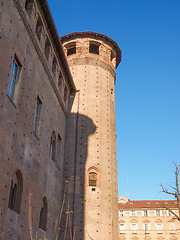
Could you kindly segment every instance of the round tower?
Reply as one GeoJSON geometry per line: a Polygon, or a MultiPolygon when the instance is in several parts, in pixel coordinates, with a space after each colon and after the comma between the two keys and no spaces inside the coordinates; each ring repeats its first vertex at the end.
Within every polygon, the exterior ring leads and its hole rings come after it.
{"type": "Polygon", "coordinates": [[[68,141],[66,146],[65,169],[65,178],[69,180],[68,201],[68,209],[73,211],[73,215],[71,219],[72,226],[71,233],[76,229],[75,239],[82,240],[90,239],[101,240],[117,240],[119,236],[118,229],[118,203],[117,180],[116,136],[115,115],[115,100],[114,89],[116,69],[121,60],[121,51],[116,42],[102,34],[91,32],[76,32],[61,37],[63,48],[76,86],[77,92],[72,107],[72,112],[68,119],[67,137],[68,141]]]}

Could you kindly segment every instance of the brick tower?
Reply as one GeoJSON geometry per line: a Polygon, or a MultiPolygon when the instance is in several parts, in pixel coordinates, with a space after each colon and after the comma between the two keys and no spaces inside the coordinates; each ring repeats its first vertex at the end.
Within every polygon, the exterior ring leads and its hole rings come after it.
{"type": "MultiPolygon", "coordinates": [[[[98,240],[118,240],[118,204],[117,181],[116,137],[115,114],[115,97],[114,93],[115,73],[116,68],[121,60],[121,51],[116,42],[104,35],[92,32],[76,32],[61,37],[64,51],[76,86],[77,92],[74,100],[72,104],[72,111],[68,118],[67,129],[67,140],[64,173],[65,178],[68,183],[68,189],[66,193],[66,214],[64,214],[64,221],[63,225],[65,227],[68,213],[71,226],[70,233],[75,235],[75,239],[80,240],[87,240],[91,239],[98,240]]],[[[71,239],[70,235],[67,234],[66,239],[71,239]]],[[[64,235],[67,229],[63,229],[64,235]]]]}

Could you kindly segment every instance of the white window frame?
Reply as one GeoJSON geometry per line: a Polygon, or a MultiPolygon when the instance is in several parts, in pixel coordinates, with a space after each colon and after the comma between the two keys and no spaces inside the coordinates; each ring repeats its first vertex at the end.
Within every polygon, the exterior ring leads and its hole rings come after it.
{"type": "Polygon", "coordinates": [[[154,216],[157,217],[161,217],[162,215],[162,210],[156,209],[154,213],[154,216]],[[158,213],[158,214],[157,215],[157,213],[158,213]]]}
{"type": "Polygon", "coordinates": [[[149,215],[149,210],[143,210],[142,212],[142,216],[145,217],[149,217],[150,213],[149,215]],[[147,212],[147,215],[144,213],[147,212]]]}
{"type": "Polygon", "coordinates": [[[119,226],[120,234],[125,233],[125,230],[126,228],[124,223],[119,223],[119,226]]]}
{"type": "Polygon", "coordinates": [[[144,225],[143,223],[143,228],[145,231],[145,233],[149,233],[149,231],[151,228],[150,224],[149,223],[145,223],[144,225]]]}
{"type": "Polygon", "coordinates": [[[170,223],[169,227],[170,225],[170,231],[171,235],[173,233],[175,233],[175,224],[174,223],[170,223]]]}
{"type": "Polygon", "coordinates": [[[131,210],[130,213],[131,218],[132,217],[136,217],[137,215],[137,214],[136,210],[131,210]]]}
{"type": "Polygon", "coordinates": [[[168,209],[167,212],[167,216],[171,216],[169,217],[174,216],[173,213],[171,213],[168,209]]]}
{"type": "Polygon", "coordinates": [[[130,229],[134,232],[132,233],[136,233],[136,232],[138,229],[138,224],[136,223],[131,223],[130,225],[130,229]]]}
{"type": "Polygon", "coordinates": [[[163,228],[163,224],[162,223],[158,223],[156,224],[156,228],[158,232],[158,233],[162,233],[163,228]]]}
{"type": "Polygon", "coordinates": [[[125,211],[121,210],[119,210],[119,217],[124,217],[125,215],[125,211]]]}
{"type": "Polygon", "coordinates": [[[9,98],[13,101],[14,101],[15,91],[16,91],[17,83],[19,79],[21,68],[22,67],[18,60],[16,56],[15,55],[13,62],[11,70],[10,78],[9,82],[8,93],[9,98]]]}

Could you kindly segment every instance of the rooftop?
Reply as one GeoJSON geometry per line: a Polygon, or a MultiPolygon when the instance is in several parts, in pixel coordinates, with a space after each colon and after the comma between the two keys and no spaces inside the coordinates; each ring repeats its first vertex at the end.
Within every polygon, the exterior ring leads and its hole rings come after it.
{"type": "Polygon", "coordinates": [[[130,201],[130,200],[124,203],[118,203],[118,208],[123,210],[127,209],[131,209],[152,208],[165,208],[163,207],[170,208],[177,208],[177,202],[174,200],[138,200],[130,201]]]}

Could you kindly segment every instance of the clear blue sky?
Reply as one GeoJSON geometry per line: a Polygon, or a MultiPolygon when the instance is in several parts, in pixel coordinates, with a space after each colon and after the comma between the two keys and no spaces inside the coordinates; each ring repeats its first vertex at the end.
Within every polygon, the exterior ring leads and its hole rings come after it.
{"type": "Polygon", "coordinates": [[[122,51],[122,61],[117,69],[116,88],[117,153],[118,165],[118,181],[119,195],[126,195],[127,191],[132,200],[145,199],[164,199],[169,197],[161,193],[160,182],[165,185],[174,183],[173,166],[173,160],[180,164],[180,0],[113,0],[109,1],[103,0],[68,0],[64,1],[56,0],[49,0],[50,7],[60,36],[77,31],[92,31],[102,33],[110,37],[118,43],[122,51]]]}

